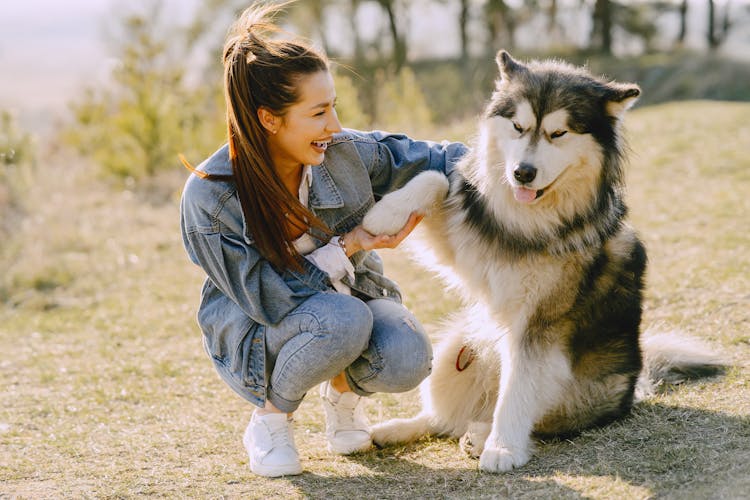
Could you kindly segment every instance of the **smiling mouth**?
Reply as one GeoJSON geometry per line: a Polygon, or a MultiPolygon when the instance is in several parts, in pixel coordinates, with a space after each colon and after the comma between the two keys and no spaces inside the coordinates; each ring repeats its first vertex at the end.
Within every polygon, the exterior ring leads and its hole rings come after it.
{"type": "Polygon", "coordinates": [[[312,145],[316,148],[322,151],[326,151],[330,141],[312,141],[312,145]]]}

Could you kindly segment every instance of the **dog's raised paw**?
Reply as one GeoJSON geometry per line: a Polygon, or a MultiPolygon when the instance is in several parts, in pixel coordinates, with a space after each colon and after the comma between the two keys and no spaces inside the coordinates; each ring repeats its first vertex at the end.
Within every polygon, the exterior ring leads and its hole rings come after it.
{"type": "Polygon", "coordinates": [[[447,194],[449,185],[447,178],[441,173],[433,171],[425,171],[416,176],[403,187],[386,195],[368,211],[363,220],[362,224],[365,230],[372,234],[378,235],[383,234],[392,235],[398,233],[406,224],[412,212],[428,215],[434,207],[442,203],[447,194]]]}
{"type": "Polygon", "coordinates": [[[380,234],[392,235],[396,234],[407,222],[411,213],[407,207],[398,205],[397,200],[389,199],[387,195],[370,210],[366,215],[362,224],[365,230],[374,235],[382,235],[380,234]]]}
{"type": "Polygon", "coordinates": [[[485,447],[484,451],[481,453],[479,467],[483,472],[498,473],[507,472],[511,470],[515,467],[520,467],[526,464],[530,458],[530,454],[527,452],[512,451],[505,447],[485,447]]]}

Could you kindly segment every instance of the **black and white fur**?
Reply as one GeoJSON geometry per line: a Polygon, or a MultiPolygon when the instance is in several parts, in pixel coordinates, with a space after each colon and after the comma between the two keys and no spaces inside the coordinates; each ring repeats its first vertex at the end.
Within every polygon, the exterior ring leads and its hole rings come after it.
{"type": "MultiPolygon", "coordinates": [[[[502,50],[497,57],[501,76],[479,125],[478,139],[452,176],[446,201],[423,222],[423,244],[417,256],[458,287],[473,305],[457,314],[445,328],[436,350],[433,371],[421,388],[423,411],[414,418],[393,420],[374,427],[373,440],[379,444],[411,440],[427,434],[458,436],[464,449],[478,457],[481,470],[498,473],[526,464],[532,455],[532,436],[566,436],[612,421],[630,412],[637,389],[672,373],[712,371],[720,362],[698,343],[675,335],[640,335],[646,252],[634,230],[626,223],[622,164],[624,147],[620,132],[623,115],[641,93],[637,85],[603,81],[576,67],[553,61],[521,63],[502,50]]],[[[371,233],[396,233],[413,211],[424,211],[445,193],[446,181],[441,174],[426,171],[400,190],[384,197],[366,216],[363,225],[371,233]]]]}

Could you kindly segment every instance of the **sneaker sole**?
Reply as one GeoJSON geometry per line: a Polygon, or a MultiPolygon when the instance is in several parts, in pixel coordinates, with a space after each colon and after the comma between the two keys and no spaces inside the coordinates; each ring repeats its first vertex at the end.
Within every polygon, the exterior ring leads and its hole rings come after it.
{"type": "Polygon", "coordinates": [[[357,445],[350,445],[346,446],[340,445],[336,445],[329,441],[327,447],[329,452],[339,455],[348,455],[369,450],[372,446],[372,441],[370,440],[357,445]]]}
{"type": "Polygon", "coordinates": [[[301,464],[293,464],[282,466],[266,466],[262,464],[257,464],[250,460],[250,469],[255,474],[266,477],[277,477],[289,475],[297,475],[301,474],[303,470],[301,464]]]}

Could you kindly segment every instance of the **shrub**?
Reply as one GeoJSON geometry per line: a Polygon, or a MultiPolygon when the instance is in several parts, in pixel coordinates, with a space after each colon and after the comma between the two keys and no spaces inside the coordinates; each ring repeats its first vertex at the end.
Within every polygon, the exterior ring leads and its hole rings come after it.
{"type": "Polygon", "coordinates": [[[111,73],[111,85],[102,89],[88,88],[80,99],[71,104],[74,123],[63,132],[63,139],[80,153],[93,159],[106,173],[121,177],[139,179],[153,177],[158,171],[179,166],[178,153],[183,152],[189,157],[202,157],[219,145],[224,134],[222,107],[217,105],[218,86],[210,89],[187,85],[189,48],[179,42],[172,29],[164,28],[159,11],[148,14],[133,14],[123,19],[122,34],[118,39],[117,56],[119,63],[111,73]]]}
{"type": "Polygon", "coordinates": [[[352,79],[341,71],[337,69],[334,75],[337,99],[337,106],[336,108],[339,119],[343,127],[364,130],[372,127],[372,119],[363,109],[360,103],[360,97],[352,79]]]}
{"type": "Polygon", "coordinates": [[[35,148],[32,136],[18,127],[13,115],[8,110],[1,110],[0,115],[0,211],[3,215],[0,219],[0,236],[5,237],[9,227],[22,211],[23,207],[23,190],[30,184],[32,171],[35,159],[35,148]]]}
{"type": "Polygon", "coordinates": [[[382,71],[377,73],[375,78],[377,91],[376,106],[376,125],[384,129],[396,132],[402,132],[412,135],[417,134],[432,127],[432,114],[422,91],[416,79],[413,71],[408,67],[403,67],[395,77],[389,77],[382,71]]]}

